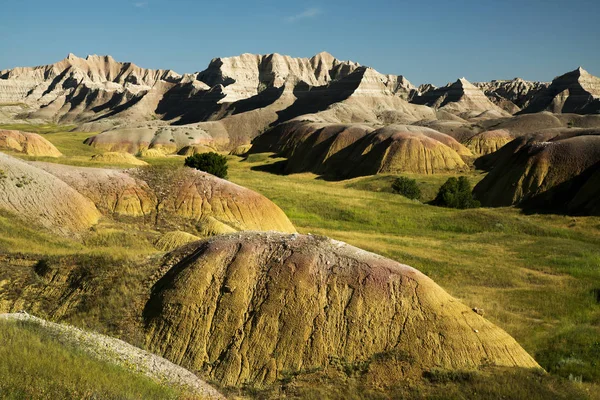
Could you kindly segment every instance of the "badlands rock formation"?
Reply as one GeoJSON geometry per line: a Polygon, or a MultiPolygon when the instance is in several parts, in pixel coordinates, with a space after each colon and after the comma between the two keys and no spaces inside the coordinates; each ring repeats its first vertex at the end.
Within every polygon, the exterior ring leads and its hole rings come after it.
{"type": "Polygon", "coordinates": [[[246,54],[236,57],[214,59],[206,71],[181,76],[169,71],[146,70],[129,63],[119,63],[109,57],[88,56],[85,60],[71,55],[66,59],[53,65],[31,68],[19,68],[0,72],[0,103],[24,104],[19,117],[77,124],[81,130],[106,131],[87,143],[109,151],[127,151],[135,154],[146,149],[159,148],[168,153],[174,153],[188,145],[203,144],[227,150],[249,143],[257,134],[269,126],[305,114],[322,112],[345,102],[328,115],[334,119],[352,118],[359,122],[374,122],[393,119],[390,123],[413,121],[433,116],[433,111],[407,103],[415,89],[403,76],[385,75],[351,62],[341,62],[325,52],[310,58],[293,58],[276,54],[258,56],[246,54]]]}
{"type": "Polygon", "coordinates": [[[66,183],[95,204],[104,215],[135,217],[144,217],[154,223],[161,221],[168,225],[186,225],[205,236],[242,230],[274,230],[284,232],[295,232],[294,227],[280,208],[260,194],[209,174],[188,168],[170,171],[152,168],[136,170],[124,170],[77,167],[46,163],[34,163],[34,165],[66,183]]]}
{"type": "Polygon", "coordinates": [[[413,103],[426,105],[437,109],[441,109],[457,115],[464,114],[469,114],[475,116],[482,113],[492,111],[496,113],[500,116],[507,115],[507,113],[488,99],[482,90],[472,84],[463,77],[455,82],[440,88],[427,87],[428,90],[412,98],[413,103]]]}
{"type": "Polygon", "coordinates": [[[532,99],[541,91],[547,88],[549,83],[526,81],[520,78],[516,78],[512,80],[495,80],[488,82],[474,83],[475,86],[484,91],[487,97],[494,103],[511,114],[513,114],[528,106],[532,99]]]}
{"type": "Polygon", "coordinates": [[[169,232],[161,236],[159,240],[154,244],[158,249],[164,251],[171,251],[183,246],[187,244],[193,242],[198,241],[202,238],[182,231],[172,231],[174,232],[169,232]]]}
{"type": "Polygon", "coordinates": [[[575,70],[554,79],[552,83],[544,90],[539,91],[531,100],[529,105],[521,112],[526,113],[534,113],[544,111],[550,111],[556,113],[566,113],[587,114],[600,113],[600,79],[590,74],[580,67],[575,70]]]}
{"type": "Polygon", "coordinates": [[[491,154],[479,162],[481,166],[491,168],[491,172],[475,187],[474,192],[477,198],[486,206],[504,206],[516,204],[528,209],[579,214],[600,214],[599,192],[597,184],[600,171],[600,129],[551,129],[535,134],[527,135],[516,139],[495,153],[491,154]]]}
{"type": "Polygon", "coordinates": [[[465,142],[466,147],[476,156],[480,156],[492,153],[498,150],[505,145],[510,142],[513,138],[509,131],[505,130],[490,130],[474,135],[465,142]]]}
{"type": "Polygon", "coordinates": [[[281,125],[257,138],[253,143],[252,152],[274,152],[288,158],[285,172],[290,173],[310,171],[334,178],[344,178],[383,173],[415,172],[428,174],[460,169],[466,166],[461,156],[468,157],[472,155],[468,149],[449,136],[425,127],[406,125],[392,125],[376,130],[364,125],[343,125],[292,121],[281,125]]]}
{"type": "Polygon", "coordinates": [[[128,153],[116,152],[107,152],[92,156],[90,160],[98,163],[113,164],[124,164],[136,166],[144,166],[149,164],[143,161],[128,153]]]}
{"type": "Polygon", "coordinates": [[[182,168],[181,173],[171,176],[167,176],[167,180],[155,179],[148,181],[151,189],[156,193],[159,200],[158,210],[163,218],[169,219],[175,216],[184,218],[198,224],[200,230],[208,230],[208,232],[199,232],[205,234],[218,234],[226,232],[249,230],[291,232],[295,232],[294,227],[280,208],[263,196],[255,192],[209,174],[189,168],[182,168]]]}
{"type": "Polygon", "coordinates": [[[152,214],[155,210],[156,204],[156,196],[144,181],[135,178],[124,171],[113,169],[78,167],[49,163],[35,163],[34,165],[58,178],[92,201],[101,212],[106,215],[116,214],[122,216],[140,217],[152,214]]]}
{"type": "Polygon", "coordinates": [[[119,63],[109,56],[89,56],[83,59],[70,54],[67,58],[54,64],[43,66],[0,71],[0,103],[23,103],[31,109],[23,112],[28,118],[58,121],[62,123],[79,123],[113,116],[120,112],[123,117],[142,119],[151,117],[157,102],[148,100],[154,96],[154,91],[162,92],[180,79],[179,75],[171,71],[144,69],[130,63],[119,63]]]}
{"type": "Polygon", "coordinates": [[[32,156],[49,157],[58,157],[62,156],[61,152],[51,143],[41,136],[37,134],[12,130],[0,130],[0,149],[10,150],[32,156]]]}
{"type": "Polygon", "coordinates": [[[92,201],[85,197],[63,181],[42,170],[10,156],[0,153],[0,208],[13,213],[25,220],[34,222],[52,231],[65,235],[75,235],[89,228],[97,222],[101,215],[92,201]]]}
{"type": "Polygon", "coordinates": [[[184,367],[198,371],[224,385],[269,384],[289,373],[325,368],[337,360],[344,365],[367,364],[367,372],[383,366],[395,379],[420,378],[424,372],[433,368],[452,369],[475,369],[486,364],[511,367],[539,368],[536,362],[506,333],[449,295],[429,278],[413,268],[345,244],[322,237],[248,232],[224,236],[188,245],[172,253],[165,264],[172,267],[155,285],[144,313],[147,329],[147,345],[151,350],[184,367]]]}

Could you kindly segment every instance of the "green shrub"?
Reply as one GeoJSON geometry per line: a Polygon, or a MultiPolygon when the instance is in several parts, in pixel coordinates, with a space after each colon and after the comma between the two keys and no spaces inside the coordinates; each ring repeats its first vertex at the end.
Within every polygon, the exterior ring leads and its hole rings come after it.
{"type": "Polygon", "coordinates": [[[399,194],[410,199],[421,199],[421,191],[418,185],[416,180],[405,177],[399,177],[392,183],[392,188],[394,192],[399,194]]]}
{"type": "Polygon", "coordinates": [[[197,169],[211,174],[221,178],[226,178],[228,169],[226,157],[213,152],[208,152],[210,153],[195,154],[186,158],[185,161],[185,166],[197,169]]]}
{"type": "Polygon", "coordinates": [[[480,202],[473,198],[471,185],[466,177],[462,176],[458,178],[450,177],[441,187],[436,197],[433,202],[433,204],[444,207],[461,209],[474,208],[480,207],[480,202]]]}

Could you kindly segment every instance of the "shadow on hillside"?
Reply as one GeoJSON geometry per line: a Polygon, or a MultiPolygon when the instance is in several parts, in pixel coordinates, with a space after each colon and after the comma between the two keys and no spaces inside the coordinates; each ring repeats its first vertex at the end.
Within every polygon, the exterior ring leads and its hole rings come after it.
{"type": "Polygon", "coordinates": [[[259,165],[249,168],[253,171],[265,172],[277,175],[287,175],[285,172],[287,164],[287,160],[282,160],[269,164],[259,165]]]}

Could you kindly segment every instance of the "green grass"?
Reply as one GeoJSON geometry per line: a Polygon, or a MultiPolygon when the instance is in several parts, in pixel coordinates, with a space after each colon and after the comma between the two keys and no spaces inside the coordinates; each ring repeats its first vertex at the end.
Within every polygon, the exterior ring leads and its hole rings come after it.
{"type": "MultiPolygon", "coordinates": [[[[425,203],[433,200],[436,196],[440,187],[448,178],[460,176],[456,174],[447,174],[445,173],[433,175],[424,175],[418,174],[404,173],[400,175],[384,174],[366,177],[358,178],[346,181],[345,188],[364,190],[378,192],[393,193],[392,186],[393,181],[399,176],[417,180],[418,187],[421,191],[421,201],[425,203]]],[[[466,175],[473,187],[486,175],[483,173],[474,173],[466,175]]]]}
{"type": "MultiPolygon", "coordinates": [[[[484,309],[486,317],[507,331],[547,370],[556,377],[600,383],[598,342],[600,321],[600,308],[593,290],[600,290],[600,218],[551,215],[525,215],[515,208],[455,210],[431,206],[390,193],[394,175],[366,177],[340,182],[327,182],[312,174],[276,175],[255,169],[282,160],[264,155],[254,155],[247,162],[239,157],[229,157],[229,180],[261,193],[280,206],[300,232],[325,235],[413,266],[429,276],[450,293],[470,306],[484,309]]],[[[157,253],[151,246],[151,233],[144,233],[131,226],[114,224],[100,227],[82,241],[57,238],[0,212],[0,251],[56,255],[79,255],[79,264],[85,263],[85,257],[96,257],[92,264],[98,268],[94,276],[100,286],[103,275],[115,281],[115,290],[96,294],[88,299],[87,308],[73,311],[71,322],[109,331],[123,322],[117,311],[138,296],[142,283],[134,282],[144,277],[143,268],[129,280],[121,277],[135,270],[145,257],[157,253]]],[[[90,148],[82,144],[84,134],[71,134],[65,132],[46,135],[66,156],[54,162],[77,163],[90,148]]],[[[404,174],[418,182],[426,200],[432,199],[450,174],[432,176],[404,174]]],[[[144,159],[152,165],[183,166],[183,157],[144,159]]],[[[483,174],[471,173],[469,179],[473,185],[482,178],[483,174]]],[[[452,398],[461,398],[456,389],[452,398]]]]}
{"type": "Polygon", "coordinates": [[[30,399],[34,398],[57,399],[174,399],[179,397],[179,393],[172,389],[162,386],[146,377],[137,374],[118,366],[93,359],[80,351],[62,344],[34,324],[4,320],[0,325],[0,399],[30,399]]]}
{"type": "Polygon", "coordinates": [[[9,130],[18,130],[26,132],[36,133],[41,134],[49,134],[63,132],[72,130],[75,126],[52,124],[36,124],[18,123],[13,124],[0,124],[0,129],[9,130]]]}

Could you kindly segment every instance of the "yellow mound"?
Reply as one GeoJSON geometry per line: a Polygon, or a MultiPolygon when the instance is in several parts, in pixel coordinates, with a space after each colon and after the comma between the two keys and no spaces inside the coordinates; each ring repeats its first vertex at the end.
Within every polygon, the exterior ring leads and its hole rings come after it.
{"type": "Polygon", "coordinates": [[[59,157],[63,155],[54,145],[38,134],[9,130],[0,130],[0,149],[6,149],[22,153],[33,156],[50,157],[59,157]]]}
{"type": "Polygon", "coordinates": [[[479,156],[489,154],[495,152],[513,139],[510,133],[506,130],[494,130],[480,133],[468,139],[465,144],[474,154],[479,156]]]}
{"type": "Polygon", "coordinates": [[[250,150],[252,146],[251,144],[245,144],[247,145],[242,145],[237,147],[228,154],[238,156],[243,156],[247,154],[250,150]]]}
{"type": "Polygon", "coordinates": [[[95,155],[91,157],[91,160],[96,162],[110,164],[125,164],[142,166],[143,165],[148,165],[148,163],[138,159],[134,156],[132,154],[119,152],[108,152],[101,154],[95,155]]]}
{"type": "Polygon", "coordinates": [[[154,149],[147,149],[141,150],[138,154],[138,156],[142,157],[153,158],[159,158],[166,157],[166,154],[162,151],[158,149],[152,148],[154,149]]]}
{"type": "Polygon", "coordinates": [[[325,368],[338,359],[348,365],[369,364],[368,373],[375,374],[384,367],[395,380],[420,378],[424,372],[436,368],[455,370],[474,369],[489,364],[508,367],[540,368],[536,362],[505,332],[448,294],[428,277],[413,268],[342,243],[321,237],[267,233],[247,232],[221,236],[187,245],[172,253],[164,263],[173,267],[156,284],[144,313],[147,329],[147,345],[151,350],[189,369],[199,371],[226,386],[272,384],[286,375],[308,370],[325,368]]]}
{"type": "Polygon", "coordinates": [[[237,230],[228,225],[227,225],[211,216],[199,220],[198,227],[199,230],[203,236],[211,236],[232,233],[236,232],[237,230]]]}
{"type": "Polygon", "coordinates": [[[38,167],[61,179],[93,202],[103,214],[115,214],[124,216],[139,217],[149,215],[156,209],[156,197],[145,182],[135,178],[126,172],[113,169],[78,167],[49,163],[35,163],[38,167]]]}
{"type": "Polygon", "coordinates": [[[41,169],[0,152],[0,208],[12,212],[27,221],[39,224],[55,232],[66,235],[77,234],[95,224],[101,216],[94,203],[79,193],[65,182],[41,169]]]}
{"type": "Polygon", "coordinates": [[[178,248],[186,244],[196,241],[200,240],[200,238],[185,232],[179,231],[172,231],[174,232],[169,232],[161,236],[161,238],[155,243],[155,247],[163,251],[170,251],[178,248]]]}

